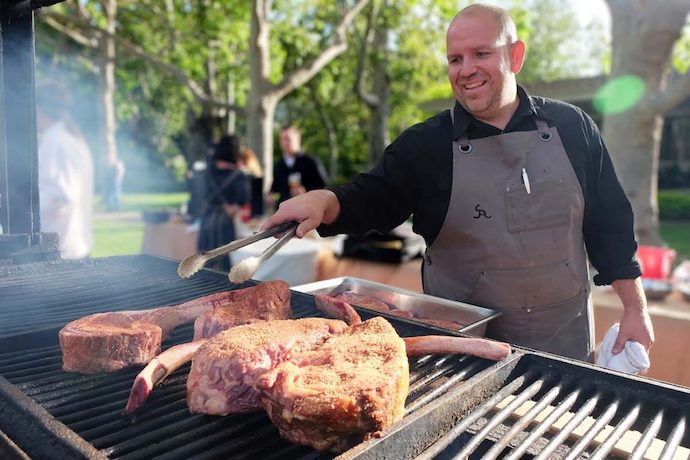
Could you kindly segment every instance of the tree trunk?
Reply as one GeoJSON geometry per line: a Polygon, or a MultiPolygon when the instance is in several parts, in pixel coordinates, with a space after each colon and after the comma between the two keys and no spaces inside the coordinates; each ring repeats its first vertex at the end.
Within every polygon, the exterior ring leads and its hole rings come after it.
{"type": "Polygon", "coordinates": [[[106,22],[105,28],[108,33],[103,35],[100,41],[102,54],[100,67],[101,77],[101,92],[102,96],[104,144],[106,151],[106,160],[114,160],[117,158],[115,105],[114,101],[116,88],[115,81],[116,46],[114,34],[116,30],[117,0],[104,0],[102,4],[103,5],[106,22]]]}
{"type": "Polygon", "coordinates": [[[374,107],[371,120],[369,138],[369,167],[373,167],[380,160],[385,149],[390,142],[388,127],[390,111],[389,103],[390,93],[390,78],[388,64],[388,40],[389,32],[387,27],[383,20],[378,25],[375,33],[374,46],[375,57],[373,90],[377,102],[374,107]]]}
{"type": "MultiPolygon", "coordinates": [[[[658,101],[666,95],[665,75],[674,43],[678,40],[690,8],[690,3],[685,0],[670,0],[662,2],[653,2],[622,0],[607,0],[612,15],[612,61],[611,80],[625,76],[637,76],[644,84],[644,93],[637,104],[621,113],[613,114],[604,113],[603,132],[609,151],[624,189],[631,202],[635,215],[635,232],[640,244],[660,245],[662,241],[659,231],[657,194],[661,131],[663,111],[658,101]]],[[[679,98],[675,104],[680,104],[684,98],[679,98]]]]}

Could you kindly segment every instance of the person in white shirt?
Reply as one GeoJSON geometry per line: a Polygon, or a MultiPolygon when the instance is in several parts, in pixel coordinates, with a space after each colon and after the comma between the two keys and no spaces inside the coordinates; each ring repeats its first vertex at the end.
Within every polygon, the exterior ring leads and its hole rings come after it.
{"type": "Polygon", "coordinates": [[[65,259],[75,259],[89,257],[93,246],[92,211],[94,188],[93,180],[94,170],[91,152],[79,129],[71,120],[62,104],[66,103],[63,95],[54,93],[37,96],[37,123],[39,134],[38,160],[41,231],[59,233],[61,257],[65,259]]]}

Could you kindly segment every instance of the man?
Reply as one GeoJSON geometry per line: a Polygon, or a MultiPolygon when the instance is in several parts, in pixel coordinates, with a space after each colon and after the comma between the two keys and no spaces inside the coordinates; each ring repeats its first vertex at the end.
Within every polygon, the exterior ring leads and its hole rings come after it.
{"type": "Polygon", "coordinates": [[[65,259],[76,259],[88,257],[92,249],[93,242],[92,217],[93,195],[93,162],[91,152],[78,127],[72,122],[67,109],[70,101],[65,89],[60,86],[46,84],[37,91],[37,125],[40,137],[38,151],[39,173],[39,188],[41,231],[46,232],[55,232],[59,234],[61,256],[65,259]]]}
{"type": "Polygon", "coordinates": [[[593,334],[587,255],[598,272],[594,279],[596,285],[611,284],[625,307],[613,353],[619,353],[627,340],[639,341],[648,349],[654,338],[640,279],[641,272],[635,256],[632,209],[617,179],[607,151],[594,123],[582,110],[562,102],[529,96],[515,81],[524,61],[525,45],[517,39],[514,22],[503,8],[476,4],[458,12],[447,30],[448,76],[457,101],[454,107],[404,131],[387,149],[380,163],[370,173],[358,175],[349,185],[305,194],[283,204],[264,226],[269,227],[288,220],[299,220],[298,236],[319,225],[321,234],[360,233],[370,229],[388,231],[412,214],[414,229],[428,242],[422,268],[425,293],[494,308],[504,313],[488,325],[488,337],[583,360],[592,360],[593,334]]]}
{"type": "Polygon", "coordinates": [[[283,158],[275,163],[273,173],[273,182],[271,188],[272,193],[278,194],[278,204],[292,197],[314,190],[323,188],[327,181],[327,175],[321,162],[316,158],[301,151],[301,133],[295,126],[289,126],[282,129],[280,133],[280,144],[283,154],[283,158]]]}

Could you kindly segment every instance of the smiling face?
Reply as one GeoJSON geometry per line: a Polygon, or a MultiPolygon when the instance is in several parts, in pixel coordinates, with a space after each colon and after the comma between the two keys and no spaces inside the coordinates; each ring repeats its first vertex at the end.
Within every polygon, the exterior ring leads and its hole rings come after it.
{"type": "Polygon", "coordinates": [[[448,75],[455,97],[466,110],[478,119],[503,129],[519,104],[515,75],[521,69],[524,58],[524,44],[514,38],[514,32],[510,33],[510,27],[503,27],[493,11],[477,8],[465,13],[461,13],[452,21],[447,33],[447,47],[448,75]]]}

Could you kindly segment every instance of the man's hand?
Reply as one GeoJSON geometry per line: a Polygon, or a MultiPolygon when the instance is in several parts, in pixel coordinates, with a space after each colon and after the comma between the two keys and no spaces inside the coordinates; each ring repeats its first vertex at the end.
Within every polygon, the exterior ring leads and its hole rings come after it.
{"type": "Polygon", "coordinates": [[[300,223],[296,231],[296,237],[301,238],[310,231],[316,228],[322,223],[329,224],[335,221],[340,211],[340,204],[335,194],[328,190],[314,190],[289,199],[281,203],[278,209],[274,215],[268,218],[262,226],[262,229],[270,228],[282,223],[293,220],[300,223]]]}
{"type": "Polygon", "coordinates": [[[618,354],[623,350],[626,341],[631,340],[641,343],[648,351],[654,341],[654,333],[652,324],[647,309],[646,298],[642,286],[640,278],[632,280],[617,280],[612,283],[613,288],[623,303],[624,309],[623,315],[621,319],[619,333],[613,348],[613,353],[618,354]]]}

